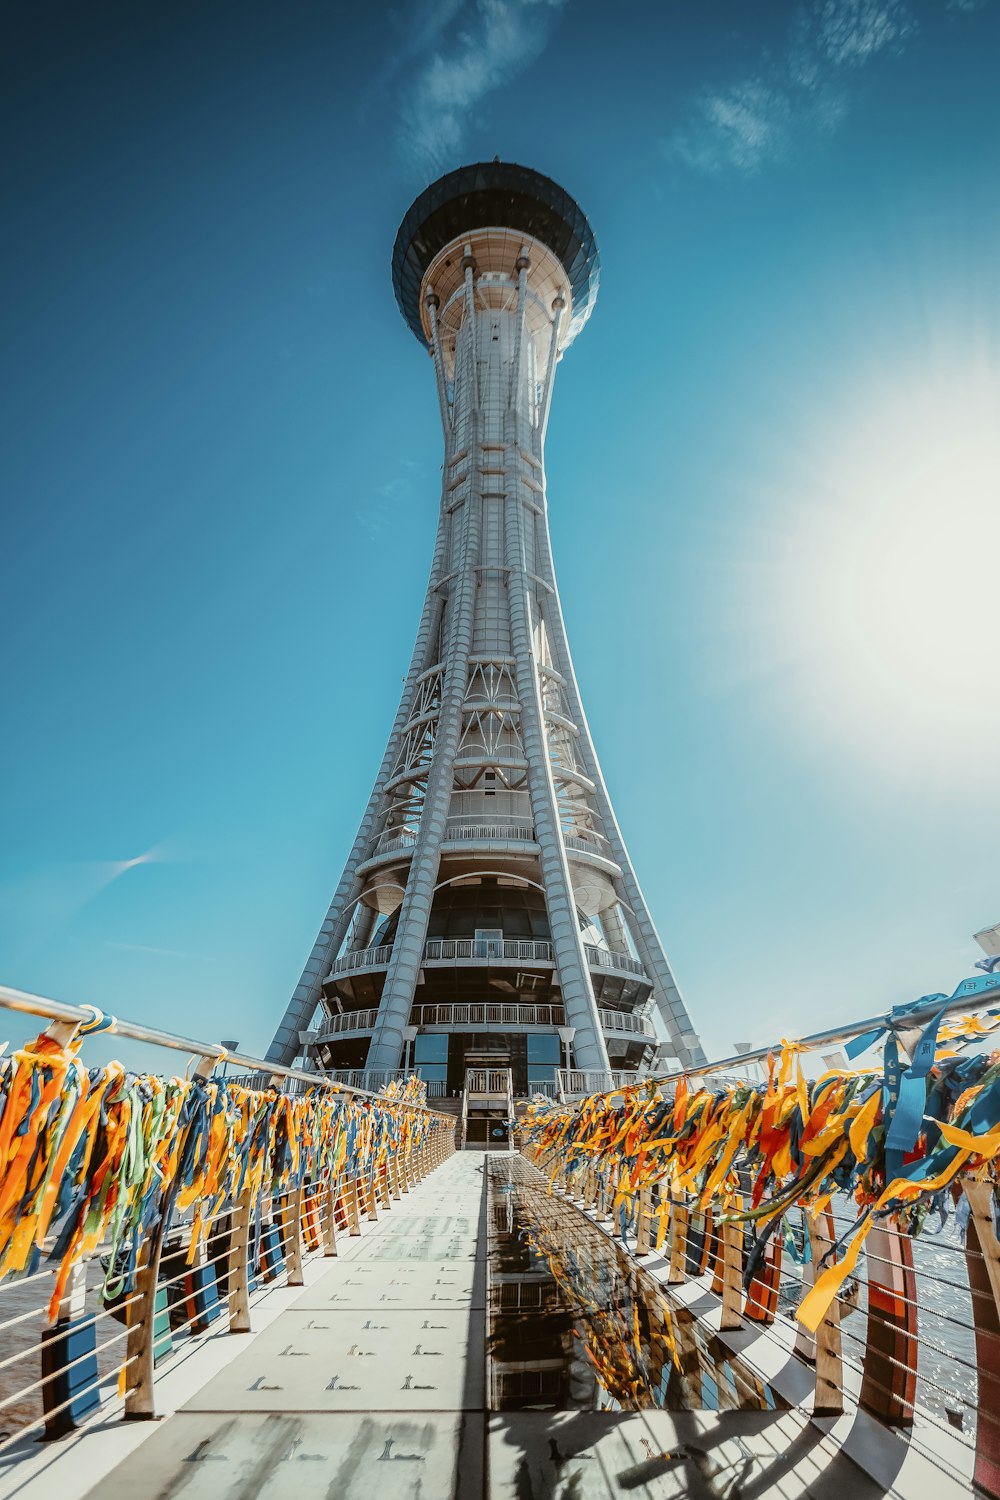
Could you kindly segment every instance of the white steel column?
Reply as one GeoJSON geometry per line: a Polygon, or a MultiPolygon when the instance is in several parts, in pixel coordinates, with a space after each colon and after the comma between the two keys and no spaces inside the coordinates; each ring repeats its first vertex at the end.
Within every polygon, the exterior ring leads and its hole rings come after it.
{"type": "MultiPolygon", "coordinates": [[[[467,683],[468,659],[472,650],[480,543],[482,501],[472,465],[465,498],[461,565],[458,578],[453,580],[445,622],[447,639],[443,655],[445,668],[432,765],[430,769],[420,823],[377,1020],[366,1062],[367,1069],[397,1068],[421,965],[450,803],[467,683]]],[[[455,402],[466,401],[465,424],[454,419],[445,429],[445,485],[442,495],[442,515],[449,502],[447,479],[453,432],[462,430],[464,443],[476,450],[479,429],[477,356],[474,317],[467,314],[464,326],[465,386],[460,391],[456,372],[455,402]]],[[[474,300],[472,256],[465,256],[466,297],[471,311],[474,300]]]]}

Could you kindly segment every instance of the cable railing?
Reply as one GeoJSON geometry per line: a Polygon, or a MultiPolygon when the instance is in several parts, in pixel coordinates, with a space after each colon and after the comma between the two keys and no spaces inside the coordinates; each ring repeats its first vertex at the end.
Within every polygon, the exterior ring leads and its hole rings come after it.
{"type": "Polygon", "coordinates": [[[560,1073],[561,1101],[537,1105],[521,1122],[523,1150],[565,1199],[583,1211],[659,1285],[676,1319],[690,1307],[770,1382],[772,1393],[825,1418],[848,1414],[900,1435],[900,1463],[909,1447],[961,1487],[1000,1496],[1000,1368],[994,1356],[1000,1313],[1000,1056],[981,1047],[1000,1026],[1000,976],[964,979],[951,996],[939,994],[781,1046],[765,1047],[656,1080],[633,1078],[630,1092],[595,1075],[560,1073]],[[798,1056],[811,1048],[827,1053],[842,1042],[855,1057],[882,1043],[885,1056],[875,1067],[832,1065],[814,1082],[803,1076],[798,1056]],[[746,1076],[743,1066],[766,1060],[766,1081],[746,1076]],[[752,1328],[761,1336],[750,1344],[739,1335],[752,1328]]]}
{"type": "Polygon", "coordinates": [[[50,1022],[40,1036],[0,1061],[0,1463],[28,1454],[37,1433],[53,1439],[119,1412],[130,1419],[155,1416],[158,1383],[172,1356],[205,1335],[249,1332],[257,1306],[277,1288],[301,1286],[308,1261],[336,1254],[339,1235],[356,1236],[454,1150],[454,1119],[424,1104],[413,1079],[399,1078],[392,1098],[222,1046],[0,986],[0,1007],[50,1022]],[[189,1078],[130,1073],[116,1062],[88,1067],[77,1054],[96,1030],[189,1056],[189,1078]]]}

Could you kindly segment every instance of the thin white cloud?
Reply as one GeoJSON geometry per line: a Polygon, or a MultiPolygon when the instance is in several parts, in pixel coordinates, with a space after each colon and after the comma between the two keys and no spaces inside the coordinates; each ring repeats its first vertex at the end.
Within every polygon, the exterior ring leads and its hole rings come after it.
{"type": "Polygon", "coordinates": [[[903,0],[817,0],[795,11],[788,46],[776,60],[763,59],[754,75],[722,89],[705,91],[693,101],[690,117],[663,146],[667,157],[694,169],[713,173],[731,169],[753,174],[767,162],[784,158],[804,132],[830,131],[849,108],[850,75],[884,51],[900,51],[917,24],[903,0]]]}
{"type": "Polygon", "coordinates": [[[899,43],[913,32],[915,24],[904,5],[893,0],[825,0],[817,9],[814,20],[816,54],[834,67],[859,66],[884,49],[899,43]]]}
{"type": "Polygon", "coordinates": [[[414,8],[412,28],[401,52],[416,71],[401,100],[398,135],[402,152],[418,168],[434,171],[456,163],[477,107],[490,95],[514,79],[541,55],[567,0],[436,0],[414,8]]]}
{"type": "Polygon", "coordinates": [[[697,102],[694,120],[675,134],[668,146],[668,155],[692,168],[714,173],[728,165],[747,172],[757,171],[765,160],[784,157],[789,143],[792,112],[789,94],[761,77],[748,79],[725,90],[702,95],[697,102]]]}
{"type": "Polygon", "coordinates": [[[206,955],[192,952],[123,941],[113,941],[109,940],[107,945],[115,949],[157,956],[163,956],[188,960],[206,961],[206,955]]]}

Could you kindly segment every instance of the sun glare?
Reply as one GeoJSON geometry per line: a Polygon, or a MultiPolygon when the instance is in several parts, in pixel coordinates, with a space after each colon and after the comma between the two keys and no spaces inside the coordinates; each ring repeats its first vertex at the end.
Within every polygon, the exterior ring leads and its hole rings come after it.
{"type": "Polygon", "coordinates": [[[960,759],[995,757],[1000,726],[1000,699],[995,676],[998,640],[995,580],[1000,557],[1000,373],[979,371],[947,382],[907,379],[872,393],[825,443],[826,461],[812,464],[802,493],[782,496],[782,518],[764,574],[772,597],[762,602],[761,617],[768,621],[769,655],[793,666],[800,692],[818,709],[824,729],[853,736],[871,756],[887,755],[916,762],[962,746],[960,759]]]}

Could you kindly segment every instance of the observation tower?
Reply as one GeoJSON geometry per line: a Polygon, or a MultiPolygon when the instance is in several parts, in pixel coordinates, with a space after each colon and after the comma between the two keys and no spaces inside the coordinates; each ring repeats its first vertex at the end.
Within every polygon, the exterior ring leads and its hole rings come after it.
{"type": "Polygon", "coordinates": [[[287,1065],[301,1054],[322,1070],[371,1086],[401,1067],[417,1066],[432,1097],[459,1094],[471,1069],[509,1070],[514,1097],[558,1087],[588,1089],[619,1085],[621,1074],[705,1061],[616,821],[584,713],[563,622],[548,531],[544,448],[557,363],[589,320],[598,291],[599,255],[591,227],[577,204],[549,178],[523,167],[496,161],[452,171],[422,192],[403,219],[392,254],[393,287],[403,318],[432,360],[444,440],[443,484],[429,582],[400,704],[360,829],[325,920],[267,1055],[287,1065]]]}

